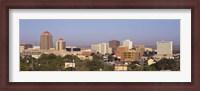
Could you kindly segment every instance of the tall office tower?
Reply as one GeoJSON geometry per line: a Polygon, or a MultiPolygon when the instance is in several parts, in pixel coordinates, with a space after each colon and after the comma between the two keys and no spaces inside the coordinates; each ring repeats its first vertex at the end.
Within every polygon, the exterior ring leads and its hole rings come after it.
{"type": "Polygon", "coordinates": [[[127,46],[130,50],[133,46],[133,42],[129,39],[127,39],[123,41],[123,46],[127,46]]]}
{"type": "Polygon", "coordinates": [[[64,39],[61,38],[57,40],[56,43],[56,50],[61,51],[61,50],[65,50],[66,48],[66,41],[65,43],[64,39]]]}
{"type": "Polygon", "coordinates": [[[111,53],[111,51],[109,49],[109,44],[107,43],[101,43],[100,46],[101,44],[101,49],[100,53],[102,54],[111,53]]]}
{"type": "Polygon", "coordinates": [[[160,55],[170,55],[174,53],[172,53],[173,51],[173,42],[171,41],[157,41],[157,54],[160,55]]]}
{"type": "Polygon", "coordinates": [[[107,43],[101,43],[99,44],[91,45],[91,48],[93,52],[98,52],[102,54],[111,53],[112,52],[110,46],[109,48],[109,44],[107,43]]]}
{"type": "Polygon", "coordinates": [[[120,42],[117,40],[112,40],[110,41],[109,42],[109,47],[112,48],[112,51],[116,51],[118,49],[116,48],[120,46],[120,42]]]}
{"type": "Polygon", "coordinates": [[[43,50],[48,50],[53,47],[52,34],[47,31],[45,31],[45,33],[44,31],[40,37],[40,49],[43,50]]]}

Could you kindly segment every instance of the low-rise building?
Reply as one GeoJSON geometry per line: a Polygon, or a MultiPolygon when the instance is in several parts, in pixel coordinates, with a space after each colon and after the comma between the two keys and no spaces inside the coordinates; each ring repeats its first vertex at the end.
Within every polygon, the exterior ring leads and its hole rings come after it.
{"type": "Polygon", "coordinates": [[[122,52],[121,59],[121,61],[129,62],[136,61],[140,61],[141,59],[141,57],[140,53],[133,50],[131,50],[127,52],[122,52]]]}
{"type": "Polygon", "coordinates": [[[65,64],[64,68],[75,68],[75,63],[73,62],[65,62],[65,64]]]}
{"type": "Polygon", "coordinates": [[[37,59],[45,52],[40,51],[28,50],[24,50],[26,51],[22,51],[20,54],[20,56],[23,56],[21,57],[26,56],[32,56],[32,57],[37,59]]]}
{"type": "Polygon", "coordinates": [[[33,46],[33,50],[40,50],[40,46],[33,46]]]}
{"type": "Polygon", "coordinates": [[[20,46],[24,46],[24,49],[32,48],[33,47],[32,44],[21,43],[20,46]]]}
{"type": "Polygon", "coordinates": [[[94,57],[90,56],[78,55],[78,59],[79,58],[82,60],[92,60],[93,58],[94,57]]]}
{"type": "Polygon", "coordinates": [[[93,51],[81,51],[81,55],[86,56],[91,56],[92,52],[93,51]]]}
{"type": "Polygon", "coordinates": [[[115,69],[115,71],[127,71],[128,67],[123,65],[118,65],[114,67],[115,69]]]}
{"type": "Polygon", "coordinates": [[[153,58],[155,61],[158,61],[163,58],[170,59],[174,59],[174,56],[172,55],[162,55],[156,54],[158,55],[154,55],[153,58]]]}

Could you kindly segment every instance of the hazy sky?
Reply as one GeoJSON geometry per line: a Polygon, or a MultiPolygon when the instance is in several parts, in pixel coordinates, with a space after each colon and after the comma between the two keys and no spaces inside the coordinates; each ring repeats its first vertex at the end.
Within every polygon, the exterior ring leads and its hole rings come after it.
{"type": "Polygon", "coordinates": [[[101,20],[92,19],[90,20],[71,20],[67,19],[69,20],[20,20],[20,43],[30,43],[34,45],[40,43],[40,35],[45,31],[49,31],[53,36],[54,47],[55,45],[55,41],[60,38],[62,38],[66,41],[66,45],[77,46],[89,46],[92,44],[100,43],[103,42],[107,42],[114,39],[119,40],[122,45],[122,41],[126,39],[130,39],[132,40],[134,45],[137,44],[152,45],[156,45],[156,41],[161,40],[169,40],[173,41],[174,45],[180,45],[180,20],[123,20],[101,20]]]}

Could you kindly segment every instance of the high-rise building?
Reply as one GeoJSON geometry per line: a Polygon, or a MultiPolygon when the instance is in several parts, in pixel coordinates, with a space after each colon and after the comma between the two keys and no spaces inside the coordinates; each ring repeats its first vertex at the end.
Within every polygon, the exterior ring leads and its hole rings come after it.
{"type": "Polygon", "coordinates": [[[130,50],[133,46],[133,42],[129,39],[127,39],[123,41],[123,46],[127,46],[130,50]]]}
{"type": "Polygon", "coordinates": [[[103,54],[109,53],[109,44],[107,43],[101,43],[100,46],[101,44],[101,49],[100,53],[103,54]]]}
{"type": "Polygon", "coordinates": [[[111,48],[110,48],[108,43],[101,43],[99,44],[91,45],[91,48],[93,52],[98,52],[102,54],[111,53],[112,52],[111,48]]]}
{"type": "Polygon", "coordinates": [[[92,47],[91,48],[92,52],[95,52],[96,53],[101,51],[101,47],[100,44],[94,44],[90,46],[92,47]]]}
{"type": "Polygon", "coordinates": [[[61,51],[61,50],[65,50],[66,45],[66,41],[65,43],[64,39],[61,38],[57,40],[56,43],[56,50],[61,51]]]}
{"type": "Polygon", "coordinates": [[[157,54],[160,55],[170,55],[174,53],[172,53],[173,51],[173,42],[171,41],[157,41],[157,54]]]}
{"type": "Polygon", "coordinates": [[[40,37],[40,49],[43,50],[49,50],[52,46],[53,48],[52,34],[50,32],[46,31],[45,32],[44,31],[40,37]]]}
{"type": "Polygon", "coordinates": [[[120,42],[117,40],[112,40],[110,41],[109,42],[109,47],[112,48],[112,51],[116,51],[118,49],[116,48],[120,46],[120,42]]]}
{"type": "Polygon", "coordinates": [[[143,45],[136,45],[135,47],[136,51],[140,53],[141,57],[144,53],[145,51],[145,46],[143,45]]]}

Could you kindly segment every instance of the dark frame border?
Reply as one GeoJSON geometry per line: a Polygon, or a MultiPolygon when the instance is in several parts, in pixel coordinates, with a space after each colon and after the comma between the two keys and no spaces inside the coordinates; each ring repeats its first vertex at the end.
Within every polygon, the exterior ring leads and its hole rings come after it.
{"type": "Polygon", "coordinates": [[[108,89],[112,90],[114,89],[118,89],[125,90],[123,89],[134,90],[148,90],[152,89],[159,90],[186,90],[184,89],[195,91],[199,91],[198,83],[199,84],[200,84],[199,79],[199,71],[198,67],[199,61],[198,63],[199,57],[199,39],[198,41],[199,35],[198,27],[199,22],[198,18],[199,12],[198,4],[198,0],[194,1],[182,2],[151,2],[153,1],[147,2],[137,2],[129,1],[125,2],[117,1],[106,1],[106,0],[95,2],[87,0],[85,1],[74,2],[70,0],[66,2],[36,2],[31,1],[27,2],[23,1],[17,2],[7,1],[3,1],[1,4],[1,14],[2,12],[1,21],[1,39],[2,37],[1,44],[1,50],[2,76],[1,80],[2,84],[2,88],[3,90],[24,89],[29,89],[42,90],[49,89],[74,90],[72,89],[80,90],[97,89],[101,90],[102,89],[108,89]],[[73,82],[73,83],[68,82],[64,83],[55,82],[47,83],[48,82],[40,83],[39,82],[33,83],[29,83],[9,82],[9,48],[9,9],[191,9],[192,11],[192,39],[192,74],[192,81],[191,83],[187,82],[182,83],[174,82],[167,83],[163,82],[151,82],[147,83],[141,82],[134,83],[128,82],[129,83],[109,82],[110,83],[102,82],[104,83],[96,82],[89,83],[84,82],[78,83],[73,82]]]}

